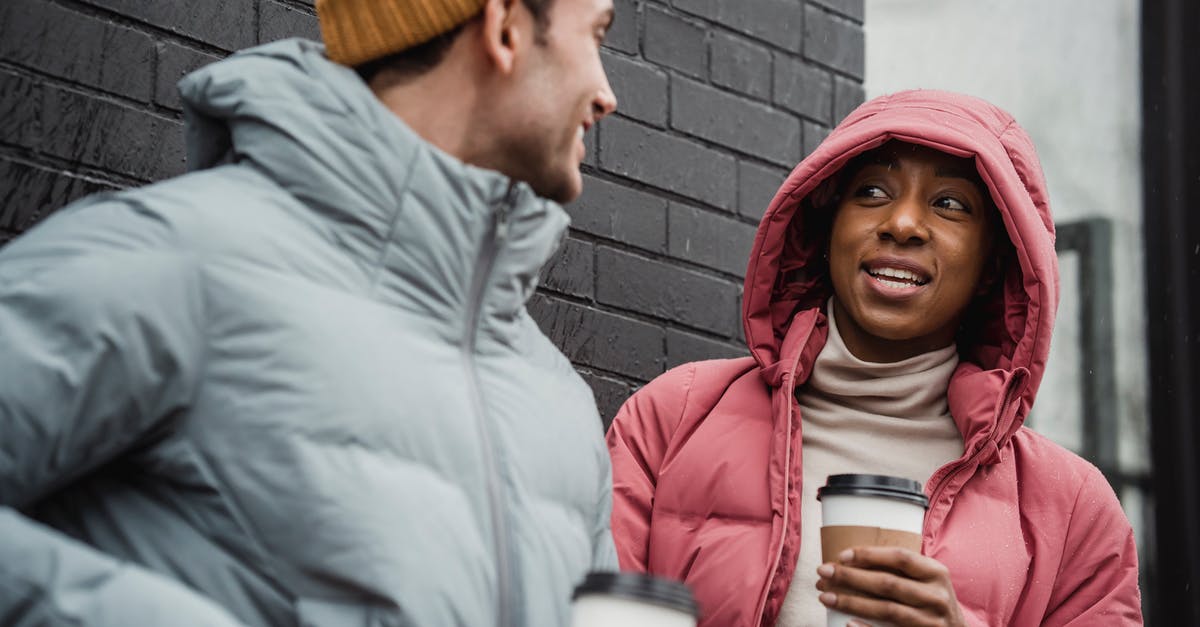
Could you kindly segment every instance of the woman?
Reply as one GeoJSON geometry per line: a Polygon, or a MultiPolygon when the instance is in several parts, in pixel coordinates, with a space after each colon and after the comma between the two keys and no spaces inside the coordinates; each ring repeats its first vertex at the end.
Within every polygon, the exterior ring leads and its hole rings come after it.
{"type": "Polygon", "coordinates": [[[1044,181],[1031,141],[1008,114],[976,98],[933,91],[911,91],[875,99],[856,110],[786,179],[760,224],[745,280],[743,323],[752,357],[685,364],[662,375],[625,402],[607,435],[614,466],[613,530],[622,567],[684,580],[701,602],[704,626],[824,625],[826,607],[897,625],[1140,625],[1135,547],[1130,526],[1106,480],[1093,466],[1023,426],[1044,371],[1057,299],[1058,275],[1044,181]],[[828,475],[849,472],[899,475],[921,481],[929,498],[921,554],[897,548],[859,547],[821,565],[819,504],[814,493],[828,475]]]}

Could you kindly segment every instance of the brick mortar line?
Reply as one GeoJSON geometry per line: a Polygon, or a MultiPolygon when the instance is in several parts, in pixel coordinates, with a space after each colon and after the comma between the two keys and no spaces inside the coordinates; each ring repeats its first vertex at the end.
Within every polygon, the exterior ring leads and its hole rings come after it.
{"type": "MultiPolygon", "coordinates": [[[[606,48],[609,53],[630,60],[638,61],[668,75],[668,103],[671,99],[670,78],[677,77],[701,84],[714,90],[759,104],[784,114],[827,127],[827,121],[816,119],[806,114],[794,111],[774,101],[774,81],[772,76],[772,94],[770,100],[712,82],[711,69],[703,79],[685,74],[675,68],[645,58],[640,55],[634,55],[618,50],[606,48]]],[[[800,61],[827,73],[845,78],[861,85],[865,82],[857,77],[807,57],[801,53],[787,52],[783,52],[789,59],[800,61]]],[[[666,129],[670,129],[670,109],[668,105],[666,129]]],[[[617,114],[626,119],[633,119],[621,113],[618,108],[617,114]]],[[[770,69],[774,72],[774,60],[770,69]]]]}
{"type": "MultiPolygon", "coordinates": [[[[772,75],[772,99],[767,100],[712,82],[710,76],[703,80],[684,74],[673,68],[661,65],[649,60],[644,62],[666,73],[671,77],[676,77],[700,84],[727,95],[733,96],[765,106],[780,113],[806,121],[827,126],[826,121],[816,119],[783,106],[774,101],[774,79],[772,75]]],[[[809,59],[800,54],[791,54],[791,58],[801,61],[817,69],[852,80],[862,85],[863,81],[857,78],[834,69],[817,61],[809,59]]],[[[774,72],[773,64],[770,72],[774,72]]]]}
{"type": "MultiPolygon", "coordinates": [[[[727,347],[745,351],[746,356],[750,355],[749,348],[746,343],[742,338],[735,336],[730,337],[714,334],[710,331],[697,330],[682,324],[677,321],[672,320],[665,329],[688,333],[727,347]]],[[[741,322],[740,306],[741,306],[739,299],[739,322],[741,322]]],[[[739,328],[743,325],[739,324],[739,328]]]]}
{"type": "MultiPolygon", "coordinates": [[[[655,131],[677,139],[686,139],[693,143],[699,144],[703,147],[744,161],[752,161],[758,165],[790,170],[800,162],[785,166],[775,162],[766,160],[762,156],[744,153],[736,148],[727,147],[727,145],[714,142],[710,139],[699,137],[669,126],[665,129],[647,124],[642,121],[619,112],[613,114],[619,119],[638,126],[650,131],[655,131]]],[[[802,123],[806,120],[810,123],[819,124],[827,129],[830,127],[804,117],[802,123]]],[[[615,172],[601,171],[619,177],[623,176],[615,172]]],[[[786,112],[794,118],[800,118],[795,113],[786,112]]],[[[595,169],[601,169],[599,165],[594,166],[583,166],[595,169]]],[[[604,132],[604,121],[601,121],[601,128],[600,132],[604,132]]],[[[651,185],[642,181],[634,181],[643,185],[651,185]]],[[[691,203],[700,203],[704,202],[692,199],[691,203]]],[[[803,139],[803,126],[799,129],[803,139]]],[[[661,190],[661,187],[652,187],[656,190],[661,190]]]]}
{"type": "Polygon", "coordinates": [[[253,13],[252,17],[254,36],[254,40],[256,44],[261,44],[262,22],[262,16],[263,10],[262,8],[263,0],[256,0],[254,3],[253,13]]]}
{"type": "Polygon", "coordinates": [[[803,60],[810,63],[819,68],[826,71],[859,84],[860,85],[865,85],[865,77],[861,78],[825,64],[817,60],[804,56],[803,60]]]}
{"type": "Polygon", "coordinates": [[[104,8],[85,3],[80,0],[42,0],[48,3],[56,5],[78,13],[102,19],[108,23],[129,28],[150,36],[156,43],[160,41],[168,41],[189,47],[198,52],[202,52],[216,56],[224,57],[237,51],[221,48],[203,40],[163,28],[154,24],[104,8]]]}
{"type": "MultiPolygon", "coordinates": [[[[664,120],[664,132],[670,132],[674,130],[675,115],[674,114],[674,104],[676,96],[676,82],[675,77],[681,74],[678,72],[653,62],[649,62],[662,69],[667,76],[666,93],[666,108],[664,120]]],[[[706,55],[705,65],[706,79],[710,73],[711,59],[711,54],[709,54],[708,45],[705,49],[706,55]]],[[[618,108],[614,113],[628,120],[639,123],[631,118],[621,115],[618,108]]],[[[600,162],[600,153],[599,146],[597,146],[597,166],[600,162]]]]}
{"type": "MultiPolygon", "coordinates": [[[[865,16],[861,19],[835,8],[827,6],[817,1],[811,0],[803,0],[803,6],[810,6],[836,16],[843,18],[852,23],[860,27],[865,27],[865,16]]],[[[864,12],[865,14],[865,5],[864,12]]]]}
{"type": "Polygon", "coordinates": [[[709,214],[738,222],[745,225],[757,227],[761,219],[750,218],[727,209],[723,209],[702,201],[687,197],[672,191],[652,186],[643,182],[608,171],[597,170],[590,168],[583,171],[593,178],[617,185],[625,189],[631,190],[653,196],[657,198],[699,209],[709,214]]]}
{"type": "Polygon", "coordinates": [[[576,227],[572,227],[569,234],[573,239],[607,247],[650,260],[664,263],[669,266],[693,272],[711,279],[715,279],[740,285],[744,284],[744,277],[698,263],[684,258],[673,256],[665,252],[650,251],[629,243],[584,231],[576,227]]]}
{"type": "Polygon", "coordinates": [[[545,297],[562,302],[582,307],[594,312],[617,315],[666,330],[665,320],[646,313],[633,310],[622,309],[616,306],[603,304],[590,299],[580,297],[560,292],[544,286],[539,285],[536,292],[545,297]]]}
{"type": "MultiPolygon", "coordinates": [[[[0,140],[0,162],[6,161],[45,171],[55,175],[107,186],[114,186],[119,188],[145,184],[140,181],[114,181],[109,178],[113,173],[94,174],[78,169],[81,164],[75,164],[67,160],[52,157],[48,160],[61,163],[59,164],[40,162],[28,155],[36,154],[27,149],[5,143],[0,140]]],[[[25,226],[19,231],[0,228],[0,232],[7,233],[9,237],[0,240],[15,238],[65,206],[74,203],[78,198],[67,203],[42,210],[32,211],[26,218],[25,226]]]]}
{"type": "Polygon", "coordinates": [[[644,46],[646,31],[646,9],[647,3],[643,0],[631,0],[631,4],[635,5],[635,47],[637,50],[637,57],[645,60],[644,55],[644,46]]]}
{"type": "MultiPolygon", "coordinates": [[[[598,252],[598,246],[603,246],[647,260],[659,262],[670,267],[688,271],[702,276],[738,286],[744,286],[744,277],[700,264],[694,261],[664,253],[649,251],[631,244],[597,235],[572,227],[568,233],[571,239],[593,245],[593,269],[596,264],[595,256],[598,252]]],[[[594,296],[590,297],[583,297],[571,295],[539,282],[539,288],[580,301],[587,301],[593,305],[599,305],[594,296]]]]}
{"type": "Polygon", "coordinates": [[[0,77],[6,72],[32,80],[40,84],[58,88],[86,97],[146,113],[168,121],[183,122],[182,113],[155,103],[149,103],[80,83],[33,68],[27,67],[0,57],[0,77]]]}
{"type": "MultiPolygon", "coordinates": [[[[660,65],[652,61],[645,61],[668,74],[669,78],[677,78],[700,84],[722,94],[732,96],[758,104],[791,117],[824,125],[823,121],[814,119],[802,113],[798,113],[771,100],[767,100],[715,83],[711,82],[711,76],[704,80],[700,80],[680,72],[676,69],[660,65]]],[[[799,55],[791,55],[796,59],[802,60],[823,71],[831,71],[829,67],[815,61],[811,61],[799,55]]],[[[618,111],[622,118],[630,119],[629,118],[618,111]]],[[[774,87],[774,79],[772,75],[772,87],[774,87]]],[[[853,79],[857,82],[862,83],[857,79],[853,79]]],[[[775,71],[773,66],[770,71],[775,71]]]]}
{"type": "MultiPolygon", "coordinates": [[[[782,166],[774,162],[768,161],[758,157],[747,158],[743,157],[740,160],[762,167],[767,167],[785,171],[785,178],[800,162],[787,166],[782,166]]],[[[823,128],[831,128],[824,124],[807,118],[803,118],[804,121],[819,125],[823,128]]],[[[801,159],[805,158],[809,155],[803,155],[801,159]]],[[[803,128],[801,132],[803,136],[803,128]]]]}
{"type": "MultiPolygon", "coordinates": [[[[299,0],[272,0],[274,2],[304,13],[310,16],[316,17],[315,9],[306,3],[299,0]]],[[[257,4],[261,7],[261,2],[257,4]]]]}
{"type": "Polygon", "coordinates": [[[154,181],[133,178],[103,169],[36,151],[10,143],[0,137],[0,158],[16,163],[91,182],[125,188],[147,185],[154,181]]]}
{"type": "Polygon", "coordinates": [[[615,184],[625,189],[649,195],[665,200],[695,207],[701,207],[716,214],[731,218],[738,216],[729,210],[723,209],[700,200],[693,199],[668,189],[656,187],[647,183],[593,166],[582,165],[581,172],[599,180],[615,184]]]}
{"type": "Polygon", "coordinates": [[[585,373],[594,376],[607,379],[614,380],[618,383],[630,386],[640,386],[645,385],[647,381],[610,371],[599,367],[572,361],[572,365],[579,371],[583,371],[581,374],[585,373]]]}
{"type": "Polygon", "coordinates": [[[721,343],[742,341],[737,336],[723,335],[713,331],[690,326],[677,320],[659,317],[652,314],[624,308],[619,306],[592,301],[588,299],[559,292],[540,284],[536,292],[545,297],[586,308],[592,311],[618,315],[660,328],[664,330],[672,329],[682,331],[721,343]]]}
{"type": "MultiPolygon", "coordinates": [[[[789,57],[811,63],[836,74],[853,80],[861,84],[864,80],[843,70],[826,65],[805,55],[803,51],[793,51],[739,30],[734,29],[723,24],[703,17],[680,11],[672,6],[661,4],[654,4],[665,9],[664,13],[693,22],[703,22],[707,27],[708,32],[722,32],[742,37],[766,47],[773,52],[781,53],[789,57]]],[[[805,1],[801,6],[801,11],[807,6],[850,22],[860,30],[864,30],[864,24],[850,17],[821,5],[805,1]]],[[[665,67],[652,61],[646,60],[640,51],[637,58],[661,68],[665,67]]],[[[709,38],[706,38],[706,51],[711,49],[709,38]]],[[[706,85],[711,79],[711,70],[705,78],[706,85]]],[[[731,92],[746,97],[750,96],[739,92],[731,92]]],[[[697,78],[688,77],[700,82],[697,78]]],[[[609,49],[615,52],[620,51],[609,49]]]]}
{"type": "MultiPolygon", "coordinates": [[[[708,26],[707,31],[712,32],[721,32],[738,36],[775,52],[780,52],[786,55],[799,58],[803,53],[794,51],[749,33],[735,29],[721,22],[687,12],[664,3],[652,3],[648,2],[644,5],[652,5],[665,10],[661,12],[692,23],[701,22],[708,26]]],[[[807,3],[802,3],[800,7],[801,21],[803,26],[803,10],[807,3]]]]}
{"type": "MultiPolygon", "coordinates": [[[[651,126],[644,122],[617,112],[613,114],[620,119],[637,125],[643,128],[661,133],[677,139],[689,140],[711,150],[724,153],[730,156],[741,158],[746,157],[784,169],[791,168],[796,164],[784,165],[776,162],[765,160],[762,156],[744,152],[736,148],[730,147],[686,132],[672,127],[662,128],[651,126]]],[[[781,110],[780,112],[794,118],[799,122],[803,121],[800,116],[790,111],[781,110]]],[[[801,126],[801,135],[803,131],[801,126]]]]}
{"type": "MultiPolygon", "coordinates": [[[[865,39],[865,28],[864,24],[837,11],[816,3],[806,1],[803,5],[812,7],[815,9],[832,16],[844,19],[857,27],[859,31],[862,31],[865,39]]],[[[865,77],[857,77],[843,70],[832,67],[801,53],[801,58],[822,68],[861,84],[865,84],[865,77]]]]}

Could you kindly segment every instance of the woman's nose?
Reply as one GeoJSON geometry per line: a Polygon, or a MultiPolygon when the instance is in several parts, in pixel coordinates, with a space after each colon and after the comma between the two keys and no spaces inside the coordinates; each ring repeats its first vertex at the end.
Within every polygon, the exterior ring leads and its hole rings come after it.
{"type": "Polygon", "coordinates": [[[920,244],[928,241],[929,235],[927,222],[928,210],[920,201],[910,198],[901,198],[891,205],[889,213],[879,226],[879,235],[881,239],[891,240],[904,245],[920,244]]]}

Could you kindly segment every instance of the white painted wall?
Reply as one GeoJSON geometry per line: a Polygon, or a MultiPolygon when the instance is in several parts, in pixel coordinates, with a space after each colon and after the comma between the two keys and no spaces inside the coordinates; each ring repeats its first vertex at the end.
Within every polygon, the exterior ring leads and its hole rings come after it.
{"type": "MultiPolygon", "coordinates": [[[[903,89],[918,87],[946,89],[983,97],[1009,111],[1034,139],[1045,171],[1056,222],[1099,216],[1112,220],[1114,228],[1114,288],[1121,464],[1131,471],[1148,469],[1145,331],[1141,213],[1139,1],[1129,0],[866,0],[866,89],[868,98],[903,89]]],[[[1031,425],[1072,449],[1079,446],[1080,379],[1087,374],[1078,371],[1078,298],[1074,282],[1079,263],[1068,254],[1062,259],[1063,295],[1048,372],[1031,419],[1031,425]]],[[[1141,500],[1129,497],[1126,509],[1138,509],[1141,500]]],[[[1136,528],[1142,524],[1140,512],[1129,511],[1136,528]]]]}

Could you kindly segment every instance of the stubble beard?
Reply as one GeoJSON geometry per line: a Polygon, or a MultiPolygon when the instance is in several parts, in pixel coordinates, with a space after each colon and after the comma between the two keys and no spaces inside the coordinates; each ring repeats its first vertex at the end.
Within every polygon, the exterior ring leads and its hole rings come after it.
{"type": "MultiPolygon", "coordinates": [[[[565,151],[563,145],[565,140],[560,136],[550,137],[548,132],[533,132],[518,142],[514,142],[510,150],[511,163],[518,174],[514,177],[527,183],[541,197],[560,203],[571,202],[577,195],[571,171],[566,167],[565,160],[574,161],[574,134],[571,135],[565,151]]],[[[571,163],[574,169],[578,170],[578,164],[571,163]]]]}

